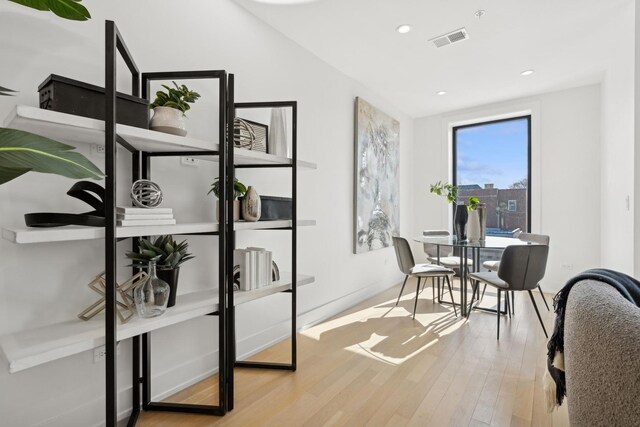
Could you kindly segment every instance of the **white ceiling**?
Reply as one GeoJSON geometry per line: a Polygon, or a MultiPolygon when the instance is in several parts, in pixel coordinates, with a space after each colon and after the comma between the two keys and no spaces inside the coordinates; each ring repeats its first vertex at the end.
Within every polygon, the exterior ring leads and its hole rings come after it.
{"type": "Polygon", "coordinates": [[[295,0],[235,0],[240,5],[339,70],[373,89],[400,109],[414,118],[547,91],[599,82],[606,65],[608,49],[615,49],[614,41],[622,35],[608,32],[615,24],[616,9],[632,0],[314,0],[293,4],[295,0]],[[471,39],[438,49],[427,43],[429,39],[465,26],[471,39]],[[412,24],[412,31],[404,35],[398,34],[394,28],[403,23],[412,24]],[[473,13],[480,8],[486,10],[485,16],[478,20],[473,13]],[[534,76],[520,77],[520,71],[535,69],[534,76]],[[442,90],[449,92],[444,97],[435,94],[442,90]]]}

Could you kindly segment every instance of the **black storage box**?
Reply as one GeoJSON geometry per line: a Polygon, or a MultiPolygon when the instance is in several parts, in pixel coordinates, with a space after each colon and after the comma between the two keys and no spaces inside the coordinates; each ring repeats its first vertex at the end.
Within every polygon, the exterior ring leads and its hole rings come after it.
{"type": "Polygon", "coordinates": [[[264,196],[260,196],[261,202],[261,215],[259,221],[282,220],[292,220],[292,199],[286,197],[264,196]]]}
{"type": "MultiPolygon", "coordinates": [[[[105,118],[105,105],[104,88],[52,74],[38,87],[40,102],[40,108],[102,120],[105,118]]],[[[149,114],[148,101],[140,98],[118,92],[116,98],[116,113],[117,123],[148,129],[149,125],[149,114]]]]}

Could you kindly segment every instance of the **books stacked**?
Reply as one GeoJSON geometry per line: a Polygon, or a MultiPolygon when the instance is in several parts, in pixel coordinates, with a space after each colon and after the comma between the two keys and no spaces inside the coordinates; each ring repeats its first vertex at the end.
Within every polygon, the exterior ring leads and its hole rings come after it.
{"type": "Polygon", "coordinates": [[[139,226],[162,225],[173,225],[177,223],[173,216],[172,208],[145,208],[123,207],[116,207],[116,218],[118,226],[139,226]]]}
{"type": "Polygon", "coordinates": [[[251,247],[244,249],[238,249],[234,250],[234,264],[239,266],[240,270],[240,291],[246,291],[258,289],[272,284],[272,252],[263,248],[251,247]]]}

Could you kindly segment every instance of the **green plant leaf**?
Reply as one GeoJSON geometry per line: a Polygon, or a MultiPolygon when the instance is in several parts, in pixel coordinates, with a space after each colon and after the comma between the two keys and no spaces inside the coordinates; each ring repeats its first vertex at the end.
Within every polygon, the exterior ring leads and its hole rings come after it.
{"type": "Polygon", "coordinates": [[[80,0],[9,0],[15,3],[41,11],[50,11],[62,18],[72,20],[81,21],[85,21],[91,18],[89,11],[84,6],[80,4],[80,0]]]}
{"type": "Polygon", "coordinates": [[[74,179],[82,179],[89,178],[99,180],[104,176],[100,169],[85,157],[79,153],[71,151],[74,147],[37,135],[22,131],[13,129],[0,128],[0,171],[3,171],[0,185],[5,183],[14,178],[21,175],[25,172],[16,175],[17,170],[56,174],[74,179]]]}

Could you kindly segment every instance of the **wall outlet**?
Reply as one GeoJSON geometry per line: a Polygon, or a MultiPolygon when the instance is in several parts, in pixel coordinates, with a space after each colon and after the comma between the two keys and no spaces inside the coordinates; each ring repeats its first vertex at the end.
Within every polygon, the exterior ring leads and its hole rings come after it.
{"type": "MultiPolygon", "coordinates": [[[[104,345],[94,349],[94,364],[97,363],[104,361],[106,358],[107,351],[106,350],[106,345],[105,347],[104,345]]],[[[117,355],[120,355],[120,343],[118,343],[117,346],[117,355]]]]}
{"type": "Polygon", "coordinates": [[[181,157],[181,164],[187,166],[191,166],[196,167],[200,164],[199,163],[200,160],[195,158],[189,157],[181,157]]]}
{"type": "Polygon", "coordinates": [[[104,155],[106,150],[104,146],[102,145],[97,144],[93,144],[91,148],[92,155],[93,154],[95,154],[104,155]]]}

